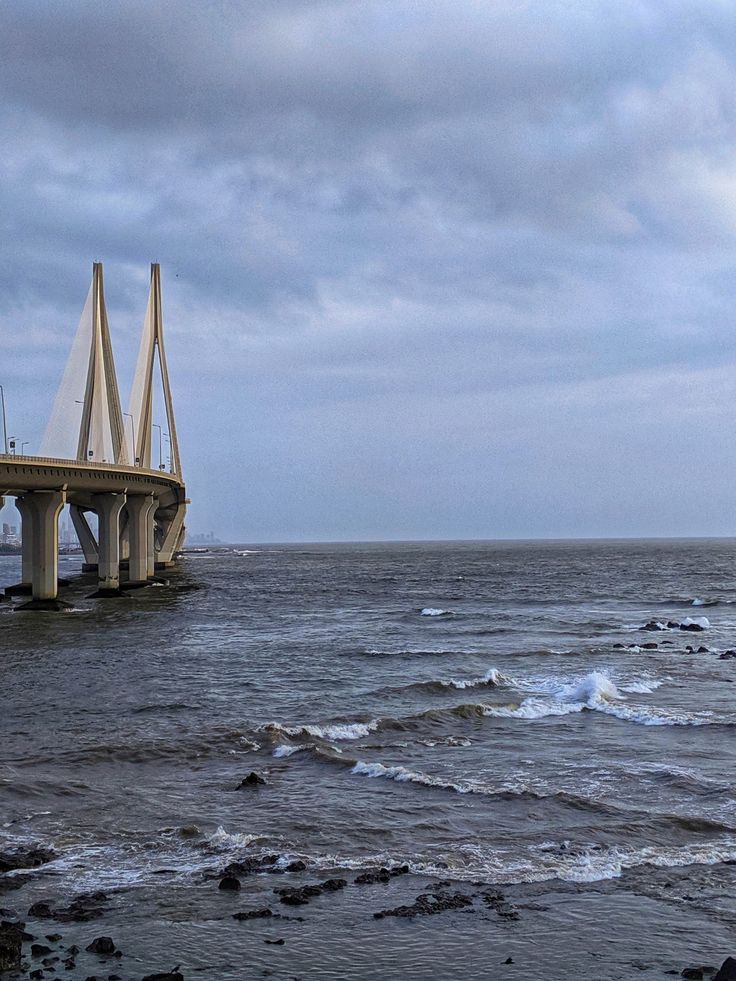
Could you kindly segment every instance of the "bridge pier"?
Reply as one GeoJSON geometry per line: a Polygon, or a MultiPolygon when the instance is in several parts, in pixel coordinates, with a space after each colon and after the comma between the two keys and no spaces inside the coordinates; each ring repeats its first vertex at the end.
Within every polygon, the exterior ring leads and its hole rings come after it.
{"type": "Polygon", "coordinates": [[[130,494],[127,499],[129,554],[129,581],[126,585],[133,587],[147,584],[149,575],[153,575],[153,515],[155,508],[155,498],[149,494],[130,494]]]}
{"type": "MultiPolygon", "coordinates": [[[[30,529],[30,549],[32,600],[18,607],[17,610],[40,609],[57,610],[68,605],[58,602],[58,518],[66,500],[66,492],[58,490],[39,490],[26,493],[21,499],[22,533],[24,541],[23,564],[27,564],[25,541],[27,533],[30,529]]],[[[23,577],[27,574],[24,567],[23,577]]]]}
{"type": "Polygon", "coordinates": [[[32,580],[33,558],[32,548],[33,536],[32,522],[30,509],[24,496],[16,496],[15,503],[21,518],[21,550],[22,562],[21,581],[5,588],[5,596],[15,596],[32,595],[32,580]]]}
{"type": "Polygon", "coordinates": [[[98,590],[92,597],[97,598],[120,596],[120,514],[126,502],[126,495],[122,493],[102,493],[93,495],[92,500],[98,519],[98,590]]]}

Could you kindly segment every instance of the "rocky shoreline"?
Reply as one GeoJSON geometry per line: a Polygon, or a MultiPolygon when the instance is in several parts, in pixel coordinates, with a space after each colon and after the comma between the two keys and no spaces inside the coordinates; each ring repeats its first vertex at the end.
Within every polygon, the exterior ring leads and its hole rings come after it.
{"type": "MultiPolygon", "coordinates": [[[[38,900],[29,906],[24,915],[15,908],[0,907],[0,975],[4,979],[27,978],[40,981],[61,977],[82,978],[86,981],[184,981],[185,974],[180,965],[152,972],[132,974],[126,964],[126,953],[109,934],[86,926],[94,921],[114,919],[109,893],[100,890],[72,895],[56,902],[38,900]],[[89,962],[94,963],[93,973],[89,973],[89,962]]],[[[241,928],[235,925],[263,921],[273,924],[305,923],[304,916],[287,913],[285,909],[305,907],[321,897],[356,889],[363,899],[368,898],[365,914],[375,921],[397,919],[412,921],[445,914],[479,914],[485,919],[490,914],[511,925],[525,916],[548,908],[537,903],[512,901],[501,887],[478,881],[470,883],[449,879],[430,882],[409,901],[392,907],[381,904],[382,889],[399,880],[415,881],[407,865],[393,865],[366,870],[341,877],[271,887],[272,902],[228,913],[236,931],[241,928]]],[[[240,897],[249,881],[269,874],[284,877],[309,875],[310,870],[302,860],[280,866],[278,855],[270,854],[246,857],[205,871],[200,878],[201,886],[217,883],[217,891],[240,897]]],[[[0,854],[0,894],[15,895],[58,856],[51,850],[39,846],[0,854]]],[[[727,956],[721,966],[693,963],[676,968],[662,966],[661,976],[677,976],[695,981],[736,981],[736,959],[727,956]]],[[[513,956],[498,961],[500,967],[515,967],[514,978],[525,977],[524,968],[513,956]]],[[[263,944],[282,948],[287,942],[286,936],[263,937],[263,944]]],[[[194,968],[189,977],[217,977],[202,974],[202,968],[194,968]]],[[[237,933],[231,943],[238,944],[237,933]]]]}

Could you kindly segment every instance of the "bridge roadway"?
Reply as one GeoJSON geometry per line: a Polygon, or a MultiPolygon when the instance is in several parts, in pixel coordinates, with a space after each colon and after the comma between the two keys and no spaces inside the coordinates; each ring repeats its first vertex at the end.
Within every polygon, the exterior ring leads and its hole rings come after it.
{"type": "Polygon", "coordinates": [[[0,506],[5,495],[15,496],[22,523],[22,582],[7,593],[31,593],[32,599],[27,608],[59,608],[58,595],[58,517],[65,503],[71,504],[70,512],[84,552],[87,566],[98,568],[98,596],[120,595],[120,564],[128,555],[129,577],[124,588],[145,584],[154,573],[156,565],[170,566],[183,539],[186,496],[184,484],[178,475],[162,471],[116,464],[0,454],[0,506]],[[89,510],[98,514],[98,530],[96,538],[86,519],[89,510]]]}

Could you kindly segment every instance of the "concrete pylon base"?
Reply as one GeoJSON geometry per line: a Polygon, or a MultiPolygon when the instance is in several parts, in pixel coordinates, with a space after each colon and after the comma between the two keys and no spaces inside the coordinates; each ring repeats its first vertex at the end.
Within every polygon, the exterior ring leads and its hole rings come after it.
{"type": "Polygon", "coordinates": [[[73,605],[69,603],[55,599],[33,599],[15,607],[13,612],[28,612],[32,611],[45,612],[62,612],[73,609],[73,605]]]}
{"type": "Polygon", "coordinates": [[[118,598],[126,596],[121,588],[109,588],[103,587],[86,597],[87,599],[108,598],[118,598]]]}
{"type": "Polygon", "coordinates": [[[18,583],[13,585],[9,586],[4,589],[4,593],[6,597],[29,595],[32,595],[32,587],[30,583],[18,583]]]}

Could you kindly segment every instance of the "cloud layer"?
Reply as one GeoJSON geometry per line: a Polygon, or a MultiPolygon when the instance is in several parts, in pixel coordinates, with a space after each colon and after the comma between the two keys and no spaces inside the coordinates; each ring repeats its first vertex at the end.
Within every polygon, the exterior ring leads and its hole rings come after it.
{"type": "Polygon", "coordinates": [[[52,4],[9,0],[0,34],[1,210],[6,244],[0,274],[1,383],[5,385],[14,430],[38,441],[86,293],[92,259],[105,261],[108,303],[123,387],[130,378],[146,296],[148,260],[162,262],[167,334],[194,528],[242,540],[727,533],[731,530],[735,367],[736,97],[736,9],[720,0],[603,3],[368,0],[52,4]]]}

